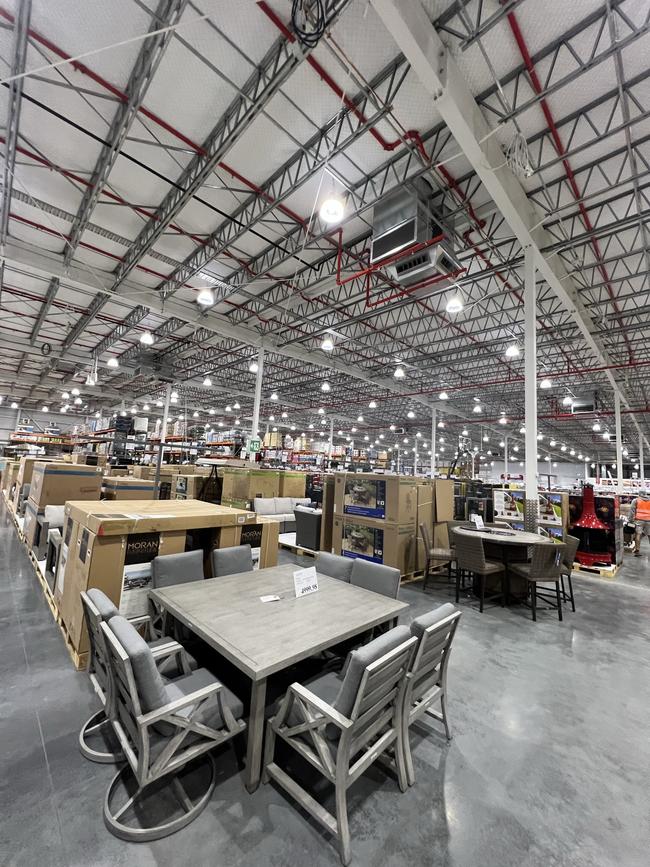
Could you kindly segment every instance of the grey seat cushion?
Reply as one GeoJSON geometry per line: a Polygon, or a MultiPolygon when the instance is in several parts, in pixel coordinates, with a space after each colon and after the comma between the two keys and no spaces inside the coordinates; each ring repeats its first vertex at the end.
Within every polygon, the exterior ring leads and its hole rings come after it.
{"type": "Polygon", "coordinates": [[[434,609],[419,616],[412,621],[410,625],[411,633],[416,637],[421,638],[427,628],[443,620],[447,617],[455,613],[458,609],[451,603],[446,603],[434,609]]]}
{"type": "Polygon", "coordinates": [[[138,693],[143,711],[147,712],[155,710],[167,703],[168,699],[165,684],[157,668],[151,649],[133,626],[121,614],[111,618],[108,625],[129,657],[132,667],[138,693]]]}
{"type": "Polygon", "coordinates": [[[344,557],[326,552],[317,552],[316,557],[316,570],[323,574],[349,583],[354,559],[344,557]]]}
{"type": "Polygon", "coordinates": [[[166,587],[200,580],[204,579],[203,562],[203,550],[197,550],[183,553],[164,555],[155,557],[152,562],[152,583],[154,588],[166,587]]]}
{"type": "MultiPolygon", "coordinates": [[[[206,686],[220,681],[206,669],[200,667],[190,675],[175,680],[166,686],[167,701],[171,702],[188,695],[206,686]]],[[[216,697],[212,697],[209,701],[204,704],[198,718],[207,725],[218,728],[224,725],[216,697]]],[[[223,703],[229,707],[235,719],[240,719],[243,715],[244,710],[243,705],[239,698],[227,688],[222,686],[221,694],[223,703]]],[[[190,705],[178,711],[180,716],[188,717],[194,706],[190,705]]]]}
{"type": "Polygon", "coordinates": [[[221,577],[250,571],[253,569],[252,550],[250,544],[218,549],[214,549],[211,554],[212,573],[213,577],[221,577]]]}
{"type": "Polygon", "coordinates": [[[411,633],[408,627],[400,625],[379,636],[367,644],[351,652],[346,663],[346,673],[337,695],[332,706],[343,715],[349,717],[354,705],[363,674],[366,667],[411,638],[411,633]]]}
{"type": "Polygon", "coordinates": [[[397,598],[400,584],[400,573],[398,569],[369,561],[356,557],[353,562],[350,578],[350,584],[393,598],[397,598]]]}
{"type": "Polygon", "coordinates": [[[118,609],[112,601],[108,598],[104,592],[97,588],[92,588],[87,591],[88,597],[97,609],[102,620],[108,622],[111,618],[119,615],[118,609]]]}
{"type": "Polygon", "coordinates": [[[274,515],[276,511],[274,498],[254,498],[253,505],[256,514],[264,516],[270,516],[274,515]]]}

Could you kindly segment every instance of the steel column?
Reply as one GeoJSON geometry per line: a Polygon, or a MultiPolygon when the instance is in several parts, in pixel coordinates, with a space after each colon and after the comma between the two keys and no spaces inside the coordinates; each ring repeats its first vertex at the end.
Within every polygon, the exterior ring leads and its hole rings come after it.
{"type": "Polygon", "coordinates": [[[639,434],[639,477],[642,483],[643,483],[645,479],[644,462],[644,439],[642,434],[639,434]]]}
{"type": "Polygon", "coordinates": [[[536,531],[538,518],[537,453],[537,361],[535,252],[530,246],[525,249],[524,270],[525,274],[524,293],[524,324],[525,346],[524,354],[525,390],[525,519],[527,524],[526,530],[536,531]]]}
{"type": "MultiPolygon", "coordinates": [[[[260,347],[258,351],[258,367],[256,377],[253,412],[251,438],[257,438],[259,433],[259,424],[262,386],[264,362],[264,348],[260,347]]],[[[249,453],[249,461],[255,462],[255,453],[249,453]]]]}
{"type": "Polygon", "coordinates": [[[159,499],[159,490],[160,476],[162,460],[166,438],[167,420],[169,412],[172,387],[171,381],[166,386],[165,397],[161,427],[160,440],[156,463],[156,470],[154,488],[152,498],[159,499]]]}
{"type": "Polygon", "coordinates": [[[431,478],[435,479],[436,457],[437,421],[437,412],[435,408],[432,411],[431,447],[431,478]]]}
{"type": "Polygon", "coordinates": [[[621,404],[620,395],[617,390],[614,395],[615,403],[615,420],[616,442],[616,467],[617,489],[620,494],[622,491],[623,470],[622,439],[621,412],[621,404]]]}
{"type": "Polygon", "coordinates": [[[330,420],[330,425],[329,448],[329,456],[328,454],[330,464],[331,464],[333,453],[333,447],[334,425],[334,420],[332,417],[330,420]]]}
{"type": "Polygon", "coordinates": [[[508,436],[504,436],[504,484],[508,482],[508,436]]]}

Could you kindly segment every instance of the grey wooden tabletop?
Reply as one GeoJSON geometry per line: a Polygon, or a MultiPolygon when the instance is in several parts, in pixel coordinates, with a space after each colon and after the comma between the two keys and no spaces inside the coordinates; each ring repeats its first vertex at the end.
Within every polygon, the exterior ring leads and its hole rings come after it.
{"type": "Polygon", "coordinates": [[[455,527],[453,532],[464,535],[478,537],[487,542],[505,545],[517,545],[556,544],[550,539],[528,531],[509,530],[506,528],[498,528],[490,532],[485,532],[459,527],[455,527]]]}
{"type": "Polygon", "coordinates": [[[259,680],[296,662],[374,626],[392,619],[408,608],[409,604],[318,574],[319,591],[300,598],[295,597],[293,577],[294,565],[274,567],[149,591],[150,595],[180,621],[254,680],[259,680]],[[263,603],[259,596],[272,594],[281,596],[280,601],[263,603]]]}

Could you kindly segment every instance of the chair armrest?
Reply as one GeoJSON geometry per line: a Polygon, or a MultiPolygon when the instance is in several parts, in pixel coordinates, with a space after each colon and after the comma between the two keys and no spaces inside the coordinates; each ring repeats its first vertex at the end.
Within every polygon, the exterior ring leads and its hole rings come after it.
{"type": "Polygon", "coordinates": [[[215,681],[215,683],[205,686],[188,695],[167,704],[156,710],[137,717],[138,726],[145,727],[154,724],[172,715],[186,707],[196,704],[205,700],[223,688],[223,686],[219,681],[215,681]]]}
{"type": "Polygon", "coordinates": [[[140,627],[144,627],[143,631],[144,635],[142,635],[150,641],[153,637],[152,620],[150,615],[146,614],[127,618],[128,622],[132,624],[140,632],[140,627]]]}
{"type": "Polygon", "coordinates": [[[341,714],[323,700],[302,684],[295,682],[289,687],[289,691],[313,707],[317,709],[319,713],[343,731],[350,729],[354,723],[341,714]]]}

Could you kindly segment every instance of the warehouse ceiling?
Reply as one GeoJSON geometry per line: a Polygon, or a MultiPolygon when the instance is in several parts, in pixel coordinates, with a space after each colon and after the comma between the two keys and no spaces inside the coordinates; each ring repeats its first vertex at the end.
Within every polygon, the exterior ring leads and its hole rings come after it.
{"type": "MultiPolygon", "coordinates": [[[[265,347],[262,419],[323,429],[332,417],[337,431],[395,443],[390,424],[430,436],[433,407],[451,432],[493,430],[519,438],[524,416],[524,254],[510,216],[498,207],[464,142],[453,135],[444,112],[379,15],[381,4],[362,0],[323,0],[328,26],[307,46],[294,37],[289,0],[197,0],[31,0],[0,0],[2,172],[0,323],[0,394],[28,412],[45,404],[58,407],[62,391],[79,386],[88,412],[163,399],[162,373],[175,382],[185,412],[228,421],[251,418],[255,378],[248,366],[265,347]],[[459,267],[454,280],[417,293],[399,285],[386,270],[367,270],[374,206],[397,188],[412,189],[420,177],[429,181],[436,213],[444,213],[459,267]],[[322,222],[319,206],[331,194],[344,202],[344,217],[336,226],[322,222]],[[100,380],[95,387],[84,384],[96,361],[100,380]],[[213,304],[197,304],[198,293],[210,288],[213,304]],[[452,297],[463,304],[459,312],[447,312],[452,297]],[[139,340],[146,331],[155,339],[149,348],[139,340]]],[[[632,456],[648,429],[650,374],[650,195],[650,5],[647,0],[423,2],[422,6],[481,110],[490,140],[504,159],[495,174],[510,173],[523,189],[549,270],[537,274],[538,408],[544,449],[559,456],[561,444],[585,454],[612,455],[602,433],[613,428],[614,388],[623,398],[623,436],[632,456]],[[598,413],[572,417],[564,398],[595,395],[598,413]]]]}

